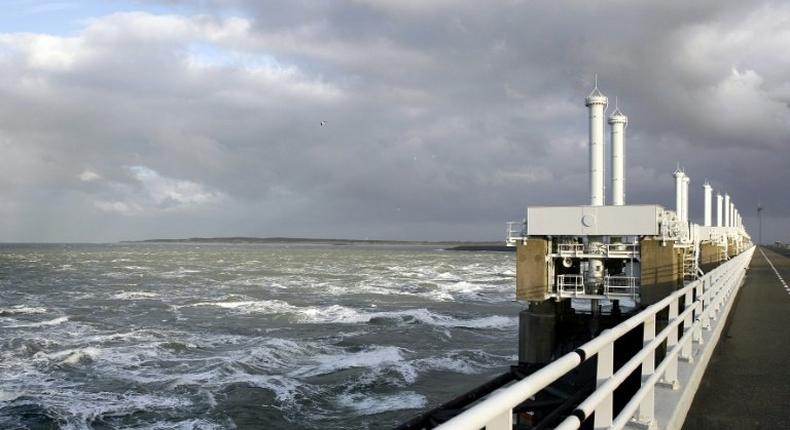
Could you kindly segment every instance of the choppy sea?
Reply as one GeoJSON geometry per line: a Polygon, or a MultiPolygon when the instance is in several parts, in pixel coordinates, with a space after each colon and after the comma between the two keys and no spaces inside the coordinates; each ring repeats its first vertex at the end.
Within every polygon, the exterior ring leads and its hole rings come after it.
{"type": "Polygon", "coordinates": [[[427,408],[438,405],[506,370],[517,358],[517,315],[522,306],[514,301],[515,269],[514,254],[494,252],[449,252],[426,246],[219,244],[144,244],[94,245],[0,245],[0,429],[388,429],[427,408]]]}

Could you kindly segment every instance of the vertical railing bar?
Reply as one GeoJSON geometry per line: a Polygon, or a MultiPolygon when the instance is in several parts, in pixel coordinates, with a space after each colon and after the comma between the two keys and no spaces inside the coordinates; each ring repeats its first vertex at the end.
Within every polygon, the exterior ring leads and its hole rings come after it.
{"type": "MultiPolygon", "coordinates": [[[[604,383],[614,374],[614,341],[606,345],[598,352],[597,357],[596,382],[596,389],[604,383]]],[[[594,429],[607,429],[611,426],[613,418],[613,391],[596,407],[594,415],[594,429]]]]}
{"type": "MultiPolygon", "coordinates": [[[[638,422],[648,425],[653,422],[655,410],[655,388],[651,387],[640,404],[638,415],[638,422]]],[[[655,372],[655,348],[647,353],[641,365],[642,384],[655,372]]],[[[654,313],[643,322],[643,345],[647,345],[651,340],[655,338],[656,318],[654,313]]]]}
{"type": "MultiPolygon", "coordinates": [[[[663,383],[673,389],[675,389],[679,386],[677,377],[678,361],[677,355],[674,355],[669,358],[670,361],[663,376],[663,383]]],[[[668,317],[670,323],[678,318],[679,297],[670,303],[668,317]]],[[[672,330],[667,338],[667,343],[666,350],[671,351],[678,342],[678,328],[672,330]]]]}

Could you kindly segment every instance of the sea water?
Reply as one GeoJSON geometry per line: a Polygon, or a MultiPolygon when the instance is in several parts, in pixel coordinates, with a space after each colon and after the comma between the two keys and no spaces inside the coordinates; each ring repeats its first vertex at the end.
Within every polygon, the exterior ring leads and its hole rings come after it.
{"type": "Polygon", "coordinates": [[[185,429],[367,429],[390,428],[424,410],[441,404],[503,372],[517,359],[517,315],[522,306],[514,302],[515,269],[514,254],[497,252],[449,252],[430,246],[379,246],[369,245],[136,243],[103,245],[0,245],[0,429],[101,429],[120,428],[185,429]]]}

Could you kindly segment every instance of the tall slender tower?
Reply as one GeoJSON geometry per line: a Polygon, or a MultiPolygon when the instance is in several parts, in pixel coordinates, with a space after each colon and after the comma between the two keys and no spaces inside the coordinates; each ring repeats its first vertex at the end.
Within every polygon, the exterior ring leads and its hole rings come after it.
{"type": "Polygon", "coordinates": [[[683,221],[683,179],[685,175],[678,165],[678,167],[674,173],[676,189],[676,205],[675,207],[677,216],[680,221],[683,221]]]}
{"type": "Polygon", "coordinates": [[[708,227],[712,226],[712,187],[707,181],[703,184],[704,194],[704,226],[708,227]]]}
{"type": "Polygon", "coordinates": [[[628,117],[623,114],[619,109],[616,100],[615,110],[609,118],[608,121],[611,127],[611,142],[612,194],[612,205],[620,206],[625,204],[625,132],[628,122],[628,117]]]}
{"type": "Polygon", "coordinates": [[[689,187],[690,179],[684,172],[683,181],[683,187],[682,191],[683,201],[683,216],[682,218],[684,222],[689,223],[689,187]]]}
{"type": "Polygon", "coordinates": [[[719,194],[718,191],[716,195],[717,205],[717,221],[716,226],[718,227],[722,227],[723,225],[723,197],[720,192],[719,194]]]}
{"type": "Polygon", "coordinates": [[[734,227],[736,223],[735,222],[735,208],[734,201],[730,200],[730,212],[729,216],[730,222],[730,227],[734,227]]]}
{"type": "Polygon", "coordinates": [[[730,227],[730,211],[731,207],[730,202],[730,198],[729,194],[725,193],[724,200],[724,207],[723,211],[724,215],[724,226],[726,227],[730,227]]]}
{"type": "Polygon", "coordinates": [[[604,165],[604,115],[608,102],[607,97],[601,93],[597,86],[597,75],[595,81],[595,87],[585,100],[585,104],[589,109],[589,136],[590,158],[590,179],[591,201],[591,206],[602,206],[605,204],[604,165]]]}

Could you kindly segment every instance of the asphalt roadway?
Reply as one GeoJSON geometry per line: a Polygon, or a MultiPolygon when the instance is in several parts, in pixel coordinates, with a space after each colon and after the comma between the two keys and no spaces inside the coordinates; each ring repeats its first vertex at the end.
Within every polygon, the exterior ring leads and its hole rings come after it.
{"type": "Polygon", "coordinates": [[[712,356],[683,426],[684,430],[711,429],[790,429],[790,253],[761,247],[755,251],[750,267],[718,344],[712,356]],[[780,276],[774,270],[760,251],[761,248],[780,276]]]}

